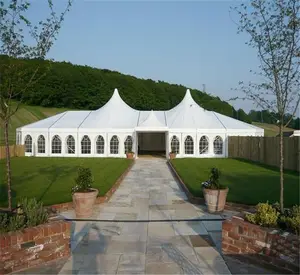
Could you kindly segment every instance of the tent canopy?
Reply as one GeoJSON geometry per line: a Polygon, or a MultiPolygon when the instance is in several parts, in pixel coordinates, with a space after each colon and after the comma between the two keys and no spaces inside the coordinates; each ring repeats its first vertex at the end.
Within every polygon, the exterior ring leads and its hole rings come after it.
{"type": "Polygon", "coordinates": [[[19,128],[18,130],[34,130],[51,129],[52,132],[56,130],[59,132],[62,129],[71,129],[83,131],[107,129],[121,130],[152,131],[169,131],[181,129],[185,131],[189,129],[194,131],[199,129],[229,131],[240,131],[263,132],[263,129],[226,116],[212,111],[208,111],[199,106],[192,97],[189,88],[183,99],[178,105],[171,109],[166,111],[140,111],[132,108],[122,100],[117,89],[115,89],[113,94],[109,101],[102,107],[94,111],[68,111],[19,128]]]}

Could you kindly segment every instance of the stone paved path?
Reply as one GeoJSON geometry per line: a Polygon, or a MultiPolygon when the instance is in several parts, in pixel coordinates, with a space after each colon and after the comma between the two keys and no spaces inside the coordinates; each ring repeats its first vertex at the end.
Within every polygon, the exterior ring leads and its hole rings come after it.
{"type": "MultiPolygon", "coordinates": [[[[74,222],[73,226],[74,232],[72,239],[72,255],[62,268],[59,274],[231,274],[227,266],[219,252],[221,243],[221,222],[212,220],[222,216],[208,214],[203,207],[189,203],[185,194],[180,188],[170,171],[164,159],[138,159],[118,189],[108,202],[96,207],[94,214],[94,218],[108,221],[102,222],[74,222]],[[199,218],[213,219],[210,221],[173,221],[177,219],[190,219],[199,218]],[[146,219],[153,220],[164,220],[161,222],[139,222],[146,219]],[[130,220],[134,222],[122,222],[122,220],[130,220]]],[[[74,211],[69,211],[61,214],[67,217],[74,217],[74,211]]],[[[223,213],[229,215],[232,213],[223,213]]]]}

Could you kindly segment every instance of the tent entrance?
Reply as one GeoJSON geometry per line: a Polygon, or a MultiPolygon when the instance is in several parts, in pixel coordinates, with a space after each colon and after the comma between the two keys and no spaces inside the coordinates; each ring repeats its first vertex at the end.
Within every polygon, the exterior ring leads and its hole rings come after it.
{"type": "Polygon", "coordinates": [[[137,153],[138,157],[153,157],[166,158],[166,132],[140,132],[139,134],[138,132],[137,147],[138,148],[137,153]]]}

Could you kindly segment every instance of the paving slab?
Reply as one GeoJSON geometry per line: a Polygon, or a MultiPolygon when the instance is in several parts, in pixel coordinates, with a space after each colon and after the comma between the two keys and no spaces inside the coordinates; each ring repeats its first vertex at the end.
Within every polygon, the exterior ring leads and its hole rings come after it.
{"type": "MultiPolygon", "coordinates": [[[[194,274],[230,274],[226,264],[218,249],[220,245],[220,233],[221,223],[213,220],[222,218],[220,214],[208,214],[204,205],[192,205],[169,169],[164,159],[138,159],[109,201],[99,206],[95,206],[93,216],[104,221],[92,223],[84,222],[74,223],[74,234],[72,234],[72,241],[76,247],[72,250],[72,255],[61,270],[61,274],[194,274]],[[209,219],[209,221],[186,221],[195,218],[209,219]],[[177,219],[183,220],[178,222],[177,219]]],[[[69,211],[63,214],[69,217],[73,217],[75,212],[69,211]]]]}

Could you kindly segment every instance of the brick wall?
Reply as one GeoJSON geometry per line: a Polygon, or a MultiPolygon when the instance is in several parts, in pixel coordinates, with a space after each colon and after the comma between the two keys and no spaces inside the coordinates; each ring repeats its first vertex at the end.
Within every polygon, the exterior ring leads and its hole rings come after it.
{"type": "Polygon", "coordinates": [[[0,235],[0,274],[6,274],[38,265],[49,261],[68,256],[70,255],[70,239],[71,223],[64,221],[54,221],[45,224],[30,228],[27,228],[21,231],[6,233],[0,235]]]}
{"type": "Polygon", "coordinates": [[[262,227],[247,222],[242,218],[233,216],[231,220],[224,221],[222,227],[222,250],[224,254],[235,256],[244,260],[253,261],[259,264],[277,269],[286,273],[299,273],[299,252],[300,240],[298,236],[285,232],[281,232],[278,230],[262,227]]]}

